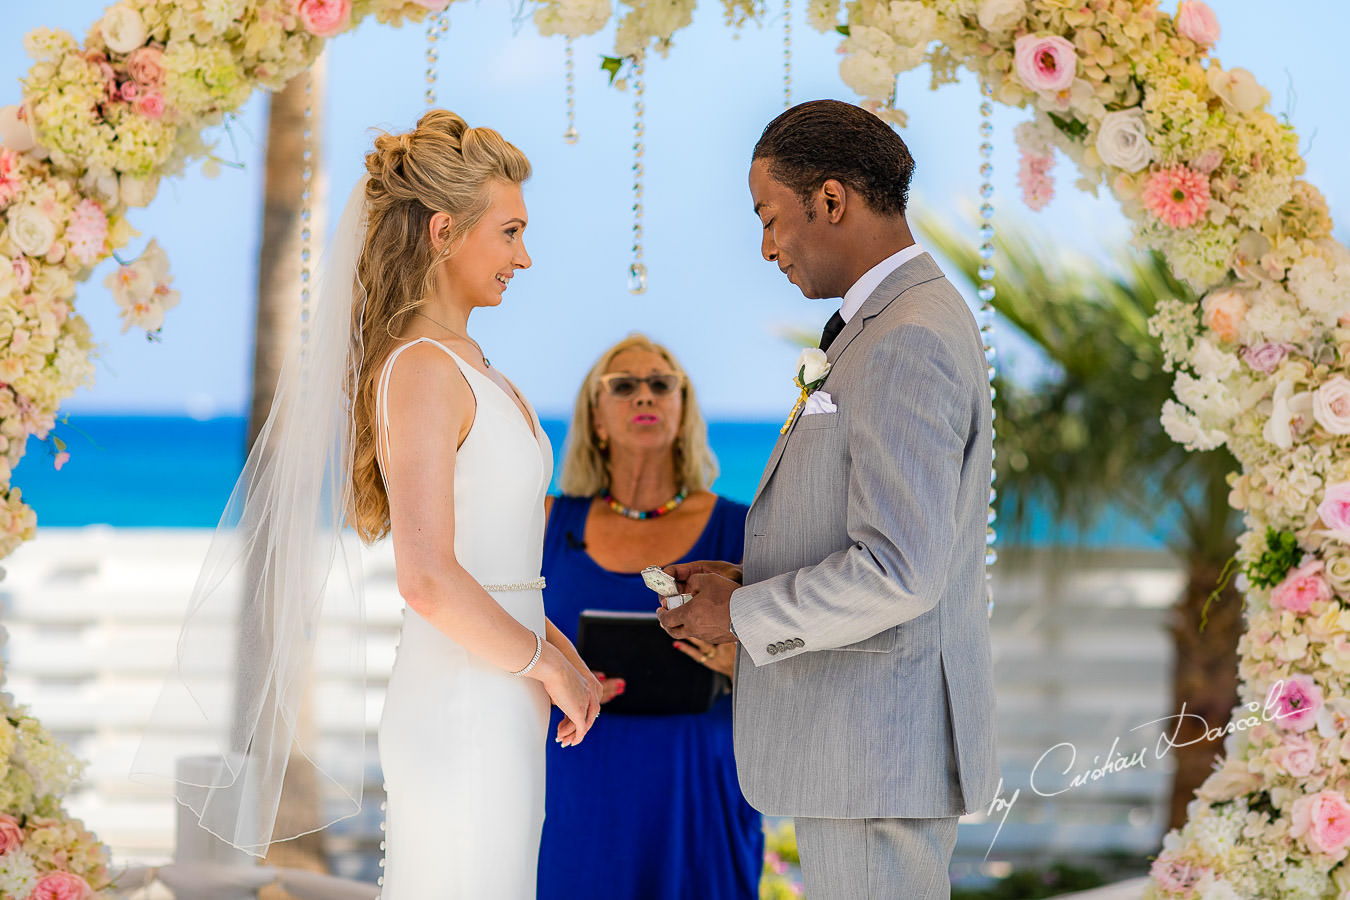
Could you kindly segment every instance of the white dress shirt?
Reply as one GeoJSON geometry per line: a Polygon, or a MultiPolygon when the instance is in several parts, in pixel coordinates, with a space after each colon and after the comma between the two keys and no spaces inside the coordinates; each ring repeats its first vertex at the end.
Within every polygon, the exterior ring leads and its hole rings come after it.
{"type": "Polygon", "coordinates": [[[843,320],[847,323],[881,282],[902,265],[926,251],[916,242],[881,261],[862,275],[844,295],[840,313],[843,320]]]}

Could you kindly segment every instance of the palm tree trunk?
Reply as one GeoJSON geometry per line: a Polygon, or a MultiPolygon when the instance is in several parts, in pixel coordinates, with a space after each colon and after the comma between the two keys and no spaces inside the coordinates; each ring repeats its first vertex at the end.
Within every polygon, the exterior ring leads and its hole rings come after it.
{"type": "MultiPolygon", "coordinates": [[[[324,59],[322,55],[308,71],[271,96],[269,108],[262,241],[259,250],[252,393],[247,444],[251,448],[266,421],[289,342],[296,333],[301,293],[301,245],[305,108],[311,107],[310,127],[313,133],[311,220],[307,223],[314,236],[321,237],[323,200],[318,151],[324,84],[324,59]]],[[[301,754],[293,752],[289,760],[276,825],[292,833],[316,828],[320,821],[320,794],[314,768],[301,754]]],[[[270,865],[327,872],[322,832],[316,832],[272,846],[264,862],[270,865]]],[[[308,746],[315,742],[314,711],[308,703],[299,710],[298,734],[308,746]]],[[[281,900],[289,895],[277,888],[269,888],[260,893],[262,900],[281,900]]],[[[250,568],[260,577],[261,560],[251,561],[250,568]]]]}
{"type": "Polygon", "coordinates": [[[1174,642],[1173,714],[1187,713],[1174,740],[1177,744],[1194,743],[1171,751],[1177,757],[1171,796],[1168,829],[1178,828],[1186,823],[1186,807],[1198,787],[1212,771],[1216,756],[1222,752],[1222,742],[1202,740],[1206,726],[1193,716],[1200,716],[1209,727],[1222,728],[1228,723],[1237,700],[1237,644],[1243,628],[1242,597],[1231,582],[1209,606],[1205,627],[1201,630],[1202,609],[1220,579],[1226,560],[1195,557],[1189,561],[1187,586],[1176,607],[1171,629],[1174,642]]]}

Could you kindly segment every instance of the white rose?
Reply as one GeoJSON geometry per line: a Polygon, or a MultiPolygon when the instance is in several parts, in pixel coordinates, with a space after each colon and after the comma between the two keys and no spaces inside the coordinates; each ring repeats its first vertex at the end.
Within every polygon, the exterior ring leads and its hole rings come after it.
{"type": "Polygon", "coordinates": [[[37,144],[37,136],[32,123],[32,118],[24,113],[21,106],[16,105],[0,107],[0,145],[16,153],[22,153],[33,149],[37,144]]]}
{"type": "Polygon", "coordinates": [[[977,19],[980,27],[991,32],[1004,32],[1009,31],[1026,17],[1025,0],[982,0],[978,8],[977,19]]]}
{"type": "Polygon", "coordinates": [[[115,206],[119,196],[119,185],[118,176],[110,171],[98,173],[91,169],[80,179],[80,184],[86,194],[100,201],[105,206],[115,206]]]}
{"type": "Polygon", "coordinates": [[[56,225],[36,208],[30,205],[12,207],[8,213],[8,227],[11,240],[25,255],[36,258],[46,254],[54,241],[57,233],[56,225]]]}
{"type": "Polygon", "coordinates": [[[109,49],[115,53],[128,54],[146,44],[148,33],[144,20],[139,12],[129,7],[119,4],[108,9],[100,23],[100,30],[109,49]]]}
{"type": "Polygon", "coordinates": [[[1268,103],[1270,99],[1270,92],[1258,83],[1252,73],[1241,67],[1225,71],[1215,62],[1211,63],[1206,73],[1208,83],[1212,91],[1229,107],[1240,113],[1250,112],[1268,103]]]}
{"type": "Polygon", "coordinates": [[[6,297],[17,288],[16,278],[11,260],[6,256],[0,254],[0,298],[6,297]]]}
{"type": "Polygon", "coordinates": [[[1341,375],[1335,375],[1322,384],[1313,394],[1313,413],[1316,420],[1326,431],[1336,435],[1350,434],[1350,381],[1341,375]]]}
{"type": "Polygon", "coordinates": [[[841,79],[858,94],[864,97],[879,98],[889,98],[895,87],[895,74],[885,60],[871,53],[865,52],[856,52],[845,57],[840,64],[839,71],[841,79]]]}
{"type": "Polygon", "coordinates": [[[798,358],[795,368],[795,373],[804,385],[808,385],[823,378],[830,368],[825,352],[817,348],[807,348],[802,351],[798,358]]]}
{"type": "Polygon", "coordinates": [[[1332,555],[1326,561],[1324,573],[1334,590],[1340,594],[1350,593],[1350,555],[1332,555]]]}
{"type": "Polygon", "coordinates": [[[139,178],[122,175],[119,182],[119,192],[123,203],[130,207],[147,207],[157,193],[158,177],[139,178]]]}
{"type": "Polygon", "coordinates": [[[1142,109],[1134,108],[1109,113],[1102,119],[1095,144],[1098,154],[1104,163],[1132,173],[1141,170],[1153,160],[1154,152],[1148,137],[1142,109]]]}

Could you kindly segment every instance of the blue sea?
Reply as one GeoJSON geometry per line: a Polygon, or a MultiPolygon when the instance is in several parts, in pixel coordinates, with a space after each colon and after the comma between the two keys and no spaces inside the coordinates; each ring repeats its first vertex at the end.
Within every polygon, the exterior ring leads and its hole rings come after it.
{"type": "MultiPolygon", "coordinates": [[[[52,433],[66,443],[71,458],[59,472],[54,469],[51,445],[30,439],[26,456],[14,472],[13,482],[38,513],[39,527],[66,527],[102,524],[120,527],[209,528],[217,523],[245,457],[246,420],[241,416],[198,420],[189,417],[72,415],[52,433]]],[[[709,438],[722,470],[712,490],[745,503],[751,501],[765,462],[776,441],[781,422],[709,422],[709,438]]],[[[1157,548],[1163,545],[1159,536],[1122,517],[1107,514],[1088,534],[1082,534],[1042,513],[1033,513],[1026,528],[1014,536],[1002,535],[1000,544],[1070,544],[1099,547],[1157,548]]],[[[559,461],[568,423],[561,420],[543,420],[559,461]]]]}

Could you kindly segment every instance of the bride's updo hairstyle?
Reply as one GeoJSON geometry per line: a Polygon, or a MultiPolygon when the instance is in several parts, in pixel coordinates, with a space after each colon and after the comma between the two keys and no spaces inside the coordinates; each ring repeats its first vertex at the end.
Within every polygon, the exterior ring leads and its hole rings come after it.
{"type": "Polygon", "coordinates": [[[388,500],[377,459],[378,410],[377,397],[379,376],[386,361],[402,340],[409,319],[435,289],[436,270],[443,261],[453,255],[490,206],[489,189],[492,183],[521,184],[532,172],[525,155],[491,128],[470,128],[462,117],[447,110],[431,110],[422,116],[414,130],[398,135],[382,134],[364,160],[369,178],[365,194],[367,226],[357,265],[358,286],[352,313],[352,328],[360,334],[364,354],[349,395],[353,400],[353,458],[352,491],[348,519],[363,540],[370,544],[386,535],[390,527],[388,500]],[[448,214],[452,222],[442,234],[442,249],[437,252],[429,236],[429,222],[436,211],[448,214]]]}

